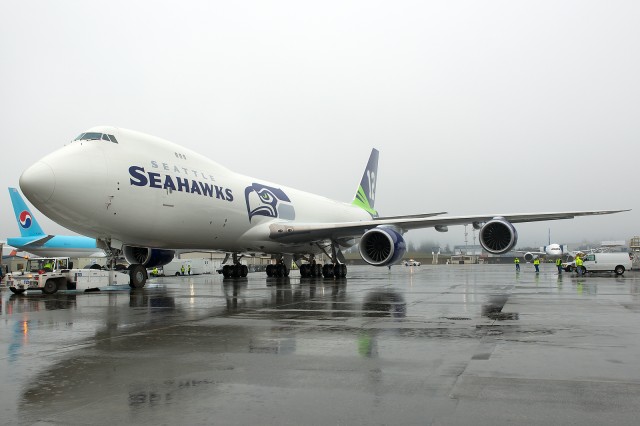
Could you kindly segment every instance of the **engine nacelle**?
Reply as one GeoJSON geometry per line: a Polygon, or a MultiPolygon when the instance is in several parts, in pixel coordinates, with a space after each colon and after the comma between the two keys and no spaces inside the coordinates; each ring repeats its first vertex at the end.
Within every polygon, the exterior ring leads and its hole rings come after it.
{"type": "Polygon", "coordinates": [[[406,244],[401,234],[391,228],[383,227],[378,227],[369,230],[362,235],[359,245],[359,252],[364,261],[373,266],[386,266],[391,265],[397,262],[402,258],[406,251],[406,244]]]}
{"type": "Polygon", "coordinates": [[[492,254],[502,254],[511,250],[517,243],[517,232],[512,224],[502,217],[496,217],[491,220],[482,226],[479,232],[479,241],[482,247],[488,252],[492,254]]]}
{"type": "Polygon", "coordinates": [[[529,252],[528,252],[524,254],[524,257],[525,261],[530,262],[534,260],[535,259],[535,255],[529,252]]]}
{"type": "Polygon", "coordinates": [[[173,260],[175,252],[173,250],[159,249],[154,249],[146,247],[129,246],[125,245],[123,247],[123,254],[128,263],[133,264],[140,264],[147,268],[163,266],[169,263],[173,260]]]}

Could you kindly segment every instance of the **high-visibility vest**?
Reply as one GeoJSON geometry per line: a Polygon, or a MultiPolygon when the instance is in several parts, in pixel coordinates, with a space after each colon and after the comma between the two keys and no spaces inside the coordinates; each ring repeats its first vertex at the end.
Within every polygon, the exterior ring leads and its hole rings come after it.
{"type": "Polygon", "coordinates": [[[583,264],[583,262],[581,258],[577,257],[575,260],[576,266],[582,266],[583,264]]]}
{"type": "Polygon", "coordinates": [[[520,263],[519,258],[515,258],[514,261],[514,263],[520,263]]]}
{"type": "Polygon", "coordinates": [[[556,261],[556,265],[559,266],[561,266],[562,262],[560,258],[559,257],[556,261]]]}
{"type": "Polygon", "coordinates": [[[535,264],[533,265],[538,265],[540,264],[540,260],[537,258],[536,258],[533,263],[535,264]]]}

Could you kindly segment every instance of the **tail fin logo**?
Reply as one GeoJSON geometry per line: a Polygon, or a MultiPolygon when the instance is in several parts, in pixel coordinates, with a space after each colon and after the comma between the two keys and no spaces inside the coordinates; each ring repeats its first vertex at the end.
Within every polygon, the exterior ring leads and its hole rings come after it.
{"type": "Polygon", "coordinates": [[[19,217],[19,221],[20,225],[23,229],[27,229],[30,228],[33,220],[31,214],[27,211],[25,210],[20,213],[19,217]]]}

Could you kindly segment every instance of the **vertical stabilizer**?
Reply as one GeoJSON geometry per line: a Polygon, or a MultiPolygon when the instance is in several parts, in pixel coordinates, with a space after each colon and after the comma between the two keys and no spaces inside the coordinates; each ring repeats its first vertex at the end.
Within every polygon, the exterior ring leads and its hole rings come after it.
{"type": "Polygon", "coordinates": [[[18,226],[22,237],[28,237],[45,235],[35,218],[16,188],[9,188],[9,192],[18,226]]]}
{"type": "Polygon", "coordinates": [[[374,148],[371,152],[368,162],[352,204],[360,207],[372,215],[372,217],[378,217],[378,212],[374,209],[375,199],[375,193],[377,177],[378,160],[379,154],[378,150],[374,148]]]}

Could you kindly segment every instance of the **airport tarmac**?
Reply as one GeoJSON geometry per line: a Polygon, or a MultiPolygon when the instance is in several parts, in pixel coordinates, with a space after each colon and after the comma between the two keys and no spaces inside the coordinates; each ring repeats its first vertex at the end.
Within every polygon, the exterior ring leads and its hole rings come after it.
{"type": "Polygon", "coordinates": [[[543,264],[539,275],[534,273],[532,264],[525,264],[517,275],[512,265],[449,265],[381,268],[351,266],[346,280],[300,279],[296,271],[289,280],[267,279],[264,273],[251,273],[247,279],[224,280],[218,275],[151,279],[143,291],[14,296],[6,289],[2,291],[0,334],[0,423],[11,425],[103,425],[126,424],[165,425],[552,425],[637,425],[640,411],[640,272],[628,271],[622,278],[607,274],[580,278],[565,272],[559,277],[553,264],[543,264]]]}

